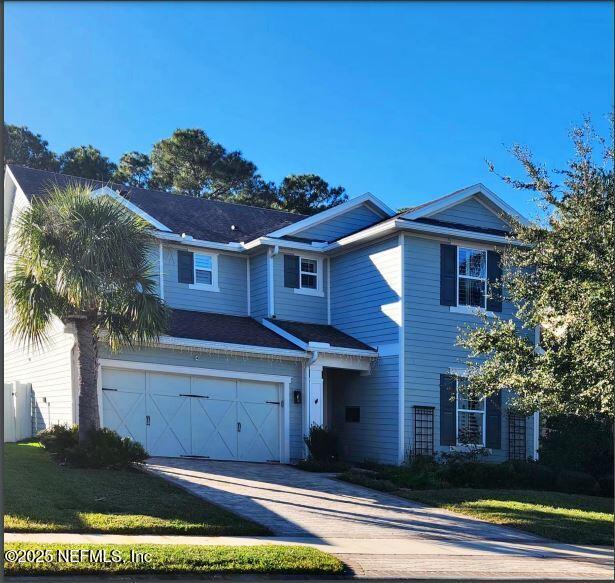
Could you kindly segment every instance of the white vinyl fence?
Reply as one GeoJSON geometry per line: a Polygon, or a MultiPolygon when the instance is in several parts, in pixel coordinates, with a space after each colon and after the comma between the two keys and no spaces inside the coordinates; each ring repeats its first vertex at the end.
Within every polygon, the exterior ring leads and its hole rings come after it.
{"type": "Polygon", "coordinates": [[[4,442],[15,442],[32,436],[32,393],[30,384],[15,382],[5,383],[4,384],[4,442]]]}

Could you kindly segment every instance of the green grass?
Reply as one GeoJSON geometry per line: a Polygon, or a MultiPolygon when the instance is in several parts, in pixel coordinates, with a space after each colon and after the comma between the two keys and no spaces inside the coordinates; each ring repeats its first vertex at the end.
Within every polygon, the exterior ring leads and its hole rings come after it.
{"type": "Polygon", "coordinates": [[[521,529],[556,541],[577,544],[613,545],[613,499],[599,497],[527,490],[498,490],[464,489],[456,489],[397,491],[400,496],[432,506],[436,506],[498,524],[521,529]]]}
{"type": "Polygon", "coordinates": [[[5,558],[7,551],[38,552],[35,557],[22,554],[22,558],[31,559],[27,562],[5,562],[5,574],[10,575],[41,575],[58,574],[62,575],[131,574],[229,574],[234,573],[267,574],[340,575],[344,569],[343,563],[334,557],[316,549],[296,546],[276,546],[272,545],[235,547],[227,546],[151,545],[44,544],[29,543],[10,543],[5,545],[5,558]],[[81,550],[81,556],[75,555],[75,561],[60,560],[59,550],[66,554],[68,549],[81,550]],[[149,553],[150,561],[138,561],[131,557],[131,552],[136,553],[149,553]],[[107,562],[102,561],[102,554],[96,558],[91,552],[107,551],[107,562]],[[112,557],[122,558],[117,562],[113,562],[112,557]]]}
{"type": "Polygon", "coordinates": [[[137,534],[234,535],[270,534],[265,528],[235,515],[192,495],[158,477],[136,470],[124,471],[72,469],[58,466],[37,442],[4,445],[4,527],[7,532],[91,532],[137,534]]]}

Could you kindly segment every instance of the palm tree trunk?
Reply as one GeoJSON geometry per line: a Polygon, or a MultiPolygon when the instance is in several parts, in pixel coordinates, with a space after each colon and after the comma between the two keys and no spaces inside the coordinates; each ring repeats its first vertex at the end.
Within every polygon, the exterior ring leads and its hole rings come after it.
{"type": "Polygon", "coordinates": [[[83,443],[87,438],[92,430],[97,429],[100,424],[97,383],[98,356],[97,351],[97,340],[94,334],[92,323],[88,318],[75,320],[77,335],[76,347],[77,351],[78,377],[79,393],[78,406],[79,428],[79,442],[83,443]]]}

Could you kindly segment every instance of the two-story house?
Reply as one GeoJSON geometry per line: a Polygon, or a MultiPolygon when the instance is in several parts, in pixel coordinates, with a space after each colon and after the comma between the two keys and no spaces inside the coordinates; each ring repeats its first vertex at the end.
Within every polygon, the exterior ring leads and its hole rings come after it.
{"type": "MultiPolygon", "coordinates": [[[[75,178],[10,164],[5,172],[5,275],[10,275],[11,257],[16,251],[10,237],[14,216],[53,183],[62,186],[75,179],[88,185],[94,196],[111,196],[150,223],[158,241],[150,256],[160,295],[172,309],[170,329],[157,343],[114,353],[100,345],[99,396],[101,424],[143,443],[152,456],[191,456],[232,460],[289,462],[305,457],[303,438],[312,424],[328,426],[339,434],[341,454],[345,459],[400,463],[411,453],[447,451],[474,443],[490,448],[493,461],[537,455],[537,417],[521,418],[506,410],[506,395],[473,401],[458,393],[456,375],[463,375],[466,352],[455,344],[461,326],[478,321],[477,312],[504,318],[513,317],[513,307],[489,291],[500,275],[499,250],[510,241],[510,218],[525,219],[481,183],[398,213],[369,193],[312,216],[307,216],[75,178]]],[[[77,421],[77,393],[72,330],[57,322],[46,349],[27,352],[5,335],[5,381],[31,385],[34,428],[77,421]]]]}

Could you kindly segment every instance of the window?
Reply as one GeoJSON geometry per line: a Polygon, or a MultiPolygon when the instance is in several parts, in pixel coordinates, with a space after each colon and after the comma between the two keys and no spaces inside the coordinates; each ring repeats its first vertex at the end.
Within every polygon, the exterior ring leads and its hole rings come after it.
{"type": "Polygon", "coordinates": [[[478,250],[460,247],[458,250],[458,305],[485,308],[487,279],[487,253],[483,250],[478,250]]]}
{"type": "Polygon", "coordinates": [[[413,456],[424,455],[430,456],[434,454],[434,407],[414,406],[414,439],[413,456]]]}
{"type": "Polygon", "coordinates": [[[360,423],[360,407],[356,406],[347,406],[345,409],[345,421],[348,423],[360,423]]]}
{"type": "Polygon", "coordinates": [[[457,445],[470,445],[485,446],[485,399],[476,394],[468,394],[466,387],[466,381],[463,379],[457,379],[457,445]]]}
{"type": "Polygon", "coordinates": [[[210,254],[194,253],[194,287],[204,289],[216,290],[217,286],[217,256],[210,254]]]}
{"type": "Polygon", "coordinates": [[[318,290],[318,261],[314,259],[309,259],[300,257],[299,268],[300,289],[318,290]]]}

